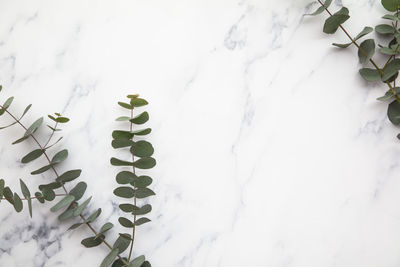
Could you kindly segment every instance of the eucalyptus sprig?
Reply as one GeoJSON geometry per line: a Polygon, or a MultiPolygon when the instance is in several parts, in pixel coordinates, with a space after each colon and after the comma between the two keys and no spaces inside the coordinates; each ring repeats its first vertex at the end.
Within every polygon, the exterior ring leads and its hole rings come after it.
{"type": "MultiPolygon", "coordinates": [[[[137,95],[128,95],[129,103],[121,102],[118,103],[120,106],[130,111],[130,116],[122,116],[117,118],[116,121],[128,122],[129,127],[129,131],[123,130],[115,130],[112,134],[113,139],[112,146],[115,149],[129,148],[131,160],[127,161],[113,157],[110,161],[113,166],[123,166],[128,167],[128,170],[120,171],[116,177],[117,184],[124,185],[114,189],[114,194],[120,198],[131,199],[131,203],[123,203],[118,206],[122,212],[129,214],[131,218],[123,217],[119,217],[119,222],[123,227],[132,229],[131,234],[127,233],[122,234],[121,236],[128,239],[130,243],[130,249],[127,261],[130,262],[132,255],[135,238],[135,233],[136,227],[151,221],[146,217],[137,218],[147,214],[152,210],[152,206],[149,204],[138,206],[137,200],[155,195],[154,191],[147,187],[152,184],[152,178],[146,175],[137,175],[136,169],[144,170],[153,168],[156,164],[156,160],[152,157],[154,150],[152,144],[144,140],[133,139],[144,136],[151,132],[151,128],[134,129],[134,126],[145,124],[149,119],[149,115],[147,111],[134,114],[137,108],[147,105],[148,102],[137,95]]],[[[139,256],[133,261],[140,261],[145,266],[150,266],[150,262],[146,261],[144,256],[139,256]]]]}
{"type": "MultiPolygon", "coordinates": [[[[364,65],[359,71],[360,75],[368,82],[375,82],[380,81],[388,86],[388,91],[382,96],[376,99],[382,101],[390,101],[387,111],[387,115],[392,124],[396,125],[400,125],[400,87],[396,86],[396,80],[398,76],[400,68],[400,59],[395,57],[400,54],[400,32],[398,26],[400,19],[400,0],[382,0],[381,2],[384,8],[391,13],[381,17],[389,23],[383,23],[375,26],[375,32],[381,36],[388,39],[387,45],[382,45],[378,44],[378,50],[382,55],[388,57],[384,65],[380,67],[373,58],[375,54],[376,50],[375,40],[373,38],[362,41],[359,45],[357,41],[373,31],[373,28],[366,26],[356,37],[352,37],[342,24],[350,18],[349,11],[346,7],[342,7],[341,9],[334,13],[329,10],[332,0],[327,0],[324,2],[317,0],[320,6],[315,12],[308,14],[313,16],[318,15],[326,11],[329,16],[325,21],[323,29],[323,33],[331,34],[335,33],[339,28],[343,31],[350,41],[349,43],[341,44],[333,43],[334,46],[344,49],[354,44],[358,51],[359,62],[364,65]],[[372,67],[366,67],[369,63],[372,67]]],[[[400,133],[396,136],[400,139],[400,133]]]]}
{"type": "MultiPolygon", "coordinates": [[[[151,266],[144,256],[137,257],[131,261],[134,237],[134,229],[132,236],[125,234],[120,234],[112,246],[106,240],[105,233],[113,227],[113,224],[109,222],[104,223],[100,230],[96,231],[92,224],[101,214],[100,208],[91,213],[87,213],[87,207],[93,197],[87,197],[84,202],[78,203],[83,197],[88,185],[82,181],[78,183],[69,191],[65,185],[80,177],[82,171],[79,169],[68,170],[59,175],[58,166],[68,158],[68,150],[64,149],[57,152],[52,156],[50,156],[51,148],[55,146],[63,137],[59,137],[56,141],[52,141],[55,134],[62,130],[57,126],[68,122],[69,118],[62,116],[59,112],[47,117],[54,122],[53,126],[47,125],[51,131],[45,143],[41,144],[35,134],[38,129],[43,125],[44,117],[38,119],[27,128],[22,122],[23,118],[31,108],[31,104],[27,106],[21,116],[17,117],[8,110],[13,102],[14,97],[9,97],[0,108],[0,116],[7,114],[15,121],[5,126],[0,127],[0,130],[8,128],[14,125],[18,125],[24,129],[24,133],[22,137],[13,142],[12,144],[18,144],[31,138],[38,147],[30,152],[21,159],[22,163],[27,164],[36,160],[43,156],[47,163],[43,166],[31,172],[31,175],[36,175],[51,171],[56,178],[50,183],[39,185],[39,191],[32,197],[27,185],[20,178],[20,183],[23,199],[7,185],[6,187],[4,179],[0,179],[0,202],[2,199],[9,202],[18,213],[23,210],[23,201],[27,201],[30,216],[32,217],[32,200],[36,199],[41,203],[48,201],[52,201],[57,197],[63,197],[50,210],[53,212],[61,212],[58,217],[59,221],[62,222],[79,217],[80,222],[75,223],[67,230],[73,230],[85,224],[94,235],[82,240],[82,245],[89,248],[103,244],[110,249],[110,253],[105,257],[100,266],[104,267],[112,265],[112,267],[124,266],[131,267],[147,267],[151,266]],[[131,247],[128,259],[120,255],[131,245],[131,247]],[[54,192],[57,190],[62,192],[54,192]]],[[[151,191],[153,195],[155,193],[146,187],[151,183],[151,178],[133,177],[134,204],[137,198],[143,197],[151,191]]],[[[136,205],[133,212],[135,227],[150,220],[143,218],[136,220],[136,216],[144,214],[149,207],[145,205],[138,209],[136,205]]],[[[138,148],[137,142],[133,142],[133,136],[143,134],[150,131],[138,132],[131,131],[130,139],[133,143],[131,145],[132,157],[137,154],[134,151],[138,148]]],[[[133,122],[139,124],[146,119],[148,121],[148,115],[146,111],[145,117],[135,118],[131,116],[130,121],[132,129],[133,122]]],[[[142,161],[136,161],[132,164],[134,173],[135,168],[141,168],[142,164],[149,164],[146,156],[142,161]]],[[[132,98],[130,105],[137,106],[147,102],[136,97],[132,98]]],[[[114,138],[113,144],[117,140],[121,140],[124,138],[114,138]]],[[[0,85],[0,91],[3,89],[0,85]]],[[[133,115],[133,106],[131,112],[133,115]]],[[[155,160],[151,158],[154,162],[155,166],[155,160]]]]}

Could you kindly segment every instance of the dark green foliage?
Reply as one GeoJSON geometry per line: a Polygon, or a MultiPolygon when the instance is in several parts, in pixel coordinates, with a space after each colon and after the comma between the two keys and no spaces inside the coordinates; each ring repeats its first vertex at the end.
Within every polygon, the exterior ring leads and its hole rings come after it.
{"type": "Polygon", "coordinates": [[[342,7],[339,11],[335,13],[326,20],[323,29],[324,33],[331,34],[335,33],[340,26],[340,25],[346,21],[350,18],[348,9],[344,7],[342,7]]]}

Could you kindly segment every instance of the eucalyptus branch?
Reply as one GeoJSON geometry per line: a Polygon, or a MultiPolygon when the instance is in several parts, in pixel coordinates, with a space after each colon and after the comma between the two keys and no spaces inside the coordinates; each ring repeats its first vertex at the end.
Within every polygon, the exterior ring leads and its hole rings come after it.
{"type": "Polygon", "coordinates": [[[88,217],[83,214],[92,197],[88,198],[81,203],[77,203],[83,196],[87,187],[86,183],[82,181],[78,183],[70,190],[66,188],[65,184],[79,178],[81,170],[71,170],[60,174],[56,167],[68,157],[68,149],[61,150],[51,157],[48,150],[60,141],[62,137],[49,145],[54,136],[56,131],[61,131],[57,126],[61,123],[66,123],[70,120],[58,113],[47,116],[56,123],[52,126],[47,125],[52,131],[43,146],[34,133],[43,125],[43,118],[39,118],[31,126],[27,127],[20,121],[32,106],[27,107],[19,119],[8,110],[13,101],[13,97],[8,98],[3,105],[0,105],[0,116],[7,113],[14,121],[0,130],[17,124],[25,130],[24,135],[12,144],[18,144],[30,138],[34,140],[38,148],[30,152],[21,159],[22,164],[26,164],[44,156],[48,164],[30,173],[35,176],[50,170],[56,176],[55,181],[48,184],[39,185],[40,192],[36,192],[34,196],[30,196],[30,191],[24,182],[20,180],[21,191],[24,197],[19,197],[18,193],[12,191],[5,183],[5,179],[0,179],[0,200],[7,200],[18,213],[23,210],[23,201],[27,202],[30,214],[32,218],[32,200],[36,199],[40,202],[51,201],[60,196],[63,197],[50,210],[54,212],[63,211],[57,218],[62,221],[75,217],[79,217],[81,221],[72,225],[68,230],[76,229],[82,225],[86,225],[94,235],[82,240],[81,244],[89,248],[104,244],[110,251],[99,267],[106,267],[112,265],[112,267],[152,267],[143,255],[132,259],[136,227],[151,220],[143,216],[137,220],[137,216],[144,215],[151,211],[151,205],[147,204],[140,207],[137,206],[137,198],[142,199],[156,194],[148,187],[152,182],[152,178],[146,175],[136,176],[136,169],[150,169],[156,165],[155,159],[151,157],[154,151],[153,147],[149,142],[142,140],[134,141],[134,136],[144,136],[151,132],[151,128],[133,130],[133,126],[143,124],[149,120],[148,112],[144,112],[134,117],[133,109],[148,104],[146,100],[140,98],[136,95],[129,95],[130,103],[118,102],[121,106],[130,110],[130,117],[119,117],[118,121],[129,121],[129,131],[114,131],[112,144],[114,148],[130,147],[132,162],[111,158],[111,164],[117,166],[130,166],[133,171],[120,171],[116,177],[117,183],[131,186],[118,187],[114,191],[115,195],[124,198],[133,198],[132,204],[124,203],[119,205],[121,210],[132,214],[133,222],[123,216],[118,219],[123,227],[132,228],[132,235],[125,233],[121,233],[112,246],[105,240],[105,233],[113,227],[113,223],[107,222],[98,231],[91,225],[99,216],[102,209],[98,209],[88,217]],[[128,257],[120,256],[130,246],[128,257]],[[55,193],[54,189],[62,189],[63,194],[55,193]]]}
{"type": "MultiPolygon", "coordinates": [[[[39,148],[43,151],[43,154],[47,160],[57,179],[56,180],[60,178],[60,176],[58,173],[51,160],[43,146],[40,143],[33,133],[30,135],[39,148]]],[[[98,236],[98,231],[96,231],[84,215],[80,214],[79,216],[93,233],[96,236],[98,236]]],[[[23,125],[15,116],[6,109],[5,112],[10,116],[26,131],[29,129],[23,125]]],[[[100,236],[99,239],[111,250],[113,250],[112,246],[105,240],[105,238],[100,236]]],[[[65,192],[64,196],[68,196],[70,193],[66,188],[64,184],[62,183],[61,182],[61,186],[64,192],[65,192]]],[[[78,207],[76,203],[72,202],[71,206],[75,209],[79,208],[78,207]]],[[[117,257],[118,256],[124,264],[128,264],[127,263],[118,253],[117,257]]],[[[55,130],[52,130],[52,135],[54,134],[55,130]]],[[[3,109],[3,106],[0,105],[0,109],[3,109]]],[[[51,138],[50,136],[49,141],[51,138]]],[[[34,197],[37,198],[39,197],[34,197]]]]}
{"type": "MultiPolygon", "coordinates": [[[[27,198],[25,197],[20,199],[22,200],[24,200],[28,201],[26,200],[38,199],[38,197],[35,196],[27,198]]],[[[3,197],[0,199],[5,200],[11,201],[14,199],[10,198],[3,197]]],[[[65,194],[55,194],[56,197],[65,196],[67,195],[65,194]]]]}
{"type": "MultiPolygon", "coordinates": [[[[318,15],[325,11],[330,15],[325,21],[323,31],[328,34],[333,34],[340,28],[350,40],[350,43],[342,44],[333,43],[333,45],[340,48],[346,48],[353,44],[357,47],[360,64],[371,63],[374,69],[362,67],[359,71],[360,75],[368,82],[372,82],[381,81],[387,85],[389,89],[384,96],[377,98],[381,101],[393,100],[388,106],[387,114],[390,122],[396,125],[400,125],[400,87],[396,87],[396,80],[398,76],[400,68],[400,59],[396,58],[396,55],[400,54],[400,33],[398,28],[400,0],[382,0],[383,8],[395,14],[386,14],[381,18],[392,21],[391,24],[380,24],[375,27],[375,32],[381,35],[389,36],[393,38],[390,42],[387,47],[379,45],[379,52],[389,57],[381,69],[373,59],[376,50],[374,38],[365,40],[359,44],[357,40],[374,31],[373,27],[365,27],[356,37],[352,37],[342,24],[350,18],[348,9],[343,7],[335,13],[330,12],[329,7],[333,0],[326,0],[323,4],[322,0],[317,0],[320,6],[316,11],[308,15],[318,15]]],[[[400,139],[400,133],[397,137],[400,139]]]]}
{"type": "MultiPolygon", "coordinates": [[[[351,41],[359,50],[365,57],[369,57],[369,55],[357,42],[348,32],[342,25],[343,24],[339,24],[339,27],[346,35],[351,41]]],[[[385,82],[394,95],[399,104],[400,103],[400,99],[395,92],[395,91],[390,82],[386,81],[385,82]]],[[[381,75],[383,75],[384,74],[383,70],[381,70],[372,58],[371,56],[369,59],[370,62],[381,75]]],[[[333,14],[329,11],[328,7],[324,5],[321,0],[317,0],[319,3],[325,10],[329,15],[331,17],[333,17],[333,14]]],[[[386,67],[386,63],[385,65],[384,69],[386,67]]]]}
{"type": "Polygon", "coordinates": [[[136,141],[133,137],[140,136],[145,136],[151,132],[150,128],[134,130],[134,125],[141,125],[145,123],[149,120],[149,115],[146,111],[134,116],[134,109],[147,105],[149,103],[137,95],[128,95],[129,103],[117,102],[120,106],[130,111],[130,116],[123,116],[116,119],[118,121],[125,121],[129,122],[129,131],[119,130],[115,130],[112,134],[113,138],[112,145],[115,149],[125,148],[129,147],[132,161],[126,161],[112,157],[110,161],[113,166],[122,166],[131,167],[131,171],[122,171],[117,174],[116,179],[117,183],[125,186],[118,187],[114,190],[114,194],[119,197],[128,199],[132,199],[132,204],[128,203],[123,203],[118,206],[122,212],[129,213],[133,216],[133,222],[129,218],[119,217],[119,223],[124,227],[131,228],[131,234],[126,233],[121,235],[127,239],[125,250],[130,245],[129,253],[127,259],[130,265],[143,267],[151,265],[143,255],[135,258],[131,261],[135,239],[135,231],[137,226],[150,222],[150,219],[145,217],[137,218],[137,216],[144,215],[150,212],[152,208],[149,203],[138,208],[137,199],[142,199],[156,194],[148,186],[153,182],[150,177],[145,175],[137,176],[136,168],[143,170],[153,168],[156,164],[155,158],[150,157],[154,154],[154,149],[150,142],[142,140],[136,141]]]}

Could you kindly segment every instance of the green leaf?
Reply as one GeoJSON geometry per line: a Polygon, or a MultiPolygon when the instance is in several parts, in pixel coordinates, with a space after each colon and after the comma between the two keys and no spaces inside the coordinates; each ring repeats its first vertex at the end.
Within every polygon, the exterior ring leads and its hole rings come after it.
{"type": "Polygon", "coordinates": [[[131,213],[132,212],[135,210],[135,207],[137,208],[137,207],[133,205],[128,203],[124,203],[126,204],[120,204],[119,207],[122,211],[131,213]]]}
{"type": "Polygon", "coordinates": [[[76,229],[77,228],[84,224],[85,223],[76,223],[74,224],[70,227],[67,229],[67,231],[76,229]]]}
{"type": "Polygon", "coordinates": [[[52,212],[56,212],[61,209],[65,207],[70,205],[75,199],[75,197],[71,195],[67,195],[62,199],[55,205],[50,209],[52,212]]]}
{"type": "MultiPolygon", "coordinates": [[[[96,239],[96,237],[88,237],[90,238],[83,239],[81,242],[81,244],[87,248],[90,248],[98,246],[102,243],[102,238],[96,239]]],[[[102,235],[100,235],[104,238],[106,236],[102,235]]]]}
{"type": "Polygon", "coordinates": [[[131,162],[121,160],[113,157],[110,161],[111,165],[116,166],[133,166],[133,163],[131,162]]]}
{"type": "Polygon", "coordinates": [[[32,104],[29,104],[25,109],[19,120],[20,120],[25,116],[32,106],[32,104]]]}
{"type": "Polygon", "coordinates": [[[142,267],[151,267],[151,265],[149,261],[145,261],[141,266],[142,267]]]}
{"type": "Polygon", "coordinates": [[[398,72],[399,69],[400,71],[400,59],[395,59],[391,61],[390,61],[384,69],[383,71],[384,73],[382,76],[382,81],[386,81],[389,79],[398,72]]]}
{"type": "Polygon", "coordinates": [[[14,193],[13,200],[14,204],[14,208],[16,211],[17,212],[21,212],[23,208],[23,204],[21,199],[17,193],[14,193]]]}
{"type": "Polygon", "coordinates": [[[141,267],[142,265],[145,261],[145,256],[141,255],[142,256],[137,257],[126,266],[128,267],[141,267]]]}
{"type": "Polygon", "coordinates": [[[131,241],[130,235],[126,234],[123,234],[129,237],[128,238],[121,235],[119,236],[113,245],[113,248],[117,248],[120,252],[121,253],[125,251],[129,246],[131,241]]]}
{"type": "Polygon", "coordinates": [[[92,197],[90,197],[86,200],[83,203],[77,207],[73,214],[74,216],[78,216],[82,214],[82,213],[89,203],[91,201],[92,197]]]}
{"type": "Polygon", "coordinates": [[[373,39],[367,39],[360,44],[360,48],[358,51],[359,60],[361,64],[362,64],[370,60],[374,54],[375,52],[375,43],[373,39]],[[364,54],[365,52],[366,54],[366,55],[364,54]]]}
{"type": "Polygon", "coordinates": [[[135,190],[136,195],[136,199],[137,198],[139,199],[144,198],[155,195],[154,191],[150,190],[152,189],[146,188],[139,188],[135,190]]]}
{"type": "Polygon", "coordinates": [[[76,201],[80,200],[84,194],[87,188],[87,184],[84,182],[80,182],[71,190],[70,190],[69,194],[74,196],[76,201]]]}
{"type": "Polygon", "coordinates": [[[12,205],[14,205],[14,198],[13,200],[14,196],[13,193],[9,187],[7,185],[3,190],[3,194],[6,200],[12,205]]]}
{"type": "Polygon", "coordinates": [[[48,170],[53,166],[50,164],[51,165],[47,165],[40,168],[32,172],[31,171],[31,175],[37,175],[42,173],[48,170]]]}
{"type": "Polygon", "coordinates": [[[40,149],[36,149],[26,155],[22,158],[21,162],[25,164],[30,162],[38,158],[42,155],[43,155],[44,151],[45,150],[40,149]]]}
{"type": "MultiPolygon", "coordinates": [[[[124,267],[126,266],[122,260],[118,258],[118,259],[115,260],[111,267],[124,267]]],[[[127,263],[128,259],[127,258],[123,258],[125,262],[126,261],[127,263]]]]}
{"type": "Polygon", "coordinates": [[[4,179],[0,179],[0,203],[4,195],[4,191],[5,183],[4,179]]]}
{"type": "Polygon", "coordinates": [[[66,117],[58,117],[57,119],[56,117],[56,122],[61,123],[65,123],[69,122],[70,119],[66,117]]]}
{"type": "Polygon", "coordinates": [[[114,190],[114,194],[119,197],[124,198],[130,198],[134,197],[134,193],[135,193],[134,189],[130,187],[119,187],[114,190]]]}
{"type": "Polygon", "coordinates": [[[63,213],[58,216],[58,218],[60,221],[64,221],[73,217],[74,211],[76,210],[77,202],[73,201],[70,205],[63,213]]]}
{"type": "Polygon", "coordinates": [[[28,188],[25,183],[24,183],[22,179],[20,179],[20,183],[21,191],[23,195],[26,199],[28,204],[29,213],[31,218],[32,218],[32,207],[31,194],[28,188]]]}
{"type": "Polygon", "coordinates": [[[154,149],[151,143],[148,142],[143,140],[141,140],[134,143],[131,148],[131,153],[139,157],[149,157],[153,155],[154,151],[154,149]]]}
{"type": "Polygon", "coordinates": [[[381,2],[384,8],[389,11],[393,12],[397,11],[397,10],[400,6],[400,1],[398,0],[382,0],[381,2]]]}
{"type": "Polygon", "coordinates": [[[398,16],[389,14],[387,14],[385,15],[381,18],[390,20],[395,21],[399,21],[400,19],[398,16]]]}
{"type": "Polygon", "coordinates": [[[145,205],[140,208],[134,209],[132,212],[132,214],[139,215],[144,215],[150,213],[152,209],[152,206],[149,204],[147,204],[145,205]]]}
{"type": "Polygon", "coordinates": [[[143,217],[138,219],[137,219],[135,223],[135,226],[139,226],[146,223],[151,221],[151,220],[145,217],[143,217]]]}
{"type": "Polygon", "coordinates": [[[40,192],[36,192],[35,195],[36,199],[41,203],[43,204],[45,201],[44,197],[43,196],[40,192]]]}
{"type": "Polygon", "coordinates": [[[306,15],[315,16],[321,14],[325,9],[329,7],[332,1],[333,0],[326,0],[324,4],[319,7],[318,8],[317,10],[310,14],[304,14],[306,15]]]}
{"type": "Polygon", "coordinates": [[[144,157],[146,158],[142,158],[136,161],[135,161],[133,165],[137,168],[142,169],[148,169],[153,168],[156,164],[156,160],[154,158],[150,157],[144,157]]]}
{"type": "Polygon", "coordinates": [[[12,143],[14,145],[20,143],[29,138],[29,136],[25,136],[17,140],[12,143]]]}
{"type": "Polygon", "coordinates": [[[132,123],[140,125],[145,123],[149,120],[149,116],[148,112],[144,112],[140,114],[131,119],[130,122],[132,122],[132,123]]]}
{"type": "Polygon", "coordinates": [[[132,133],[128,131],[118,130],[114,130],[116,131],[113,131],[112,135],[113,139],[131,139],[133,137],[133,133],[132,133]]]}
{"type": "Polygon", "coordinates": [[[0,116],[4,114],[4,113],[9,107],[13,101],[14,97],[11,97],[7,99],[3,105],[3,106],[0,110],[0,116]]]}
{"type": "Polygon", "coordinates": [[[60,163],[65,160],[68,156],[68,151],[69,150],[65,149],[61,151],[60,151],[52,158],[51,162],[53,165],[56,164],[60,163]]]}
{"type": "Polygon", "coordinates": [[[71,170],[64,173],[55,180],[58,182],[63,183],[71,181],[79,177],[80,176],[82,171],[79,169],[75,169],[77,170],[71,170]]]}
{"type": "Polygon", "coordinates": [[[52,183],[41,185],[39,185],[39,189],[42,190],[46,188],[49,189],[56,189],[62,187],[62,184],[58,182],[52,182],[52,183]]]}
{"type": "Polygon", "coordinates": [[[140,98],[132,98],[130,102],[133,107],[139,107],[147,105],[149,103],[145,100],[140,98]]]}
{"type": "Polygon", "coordinates": [[[346,7],[342,7],[339,11],[335,13],[326,20],[324,25],[323,32],[328,34],[332,34],[336,32],[340,25],[346,21],[350,18],[348,9],[346,7]]]}
{"type": "Polygon", "coordinates": [[[112,264],[114,260],[117,256],[119,254],[119,250],[117,249],[113,249],[104,259],[101,264],[100,267],[107,267],[112,264]]]}
{"type": "Polygon", "coordinates": [[[132,95],[127,95],[127,98],[132,99],[140,97],[139,96],[139,94],[134,94],[132,95]]]}
{"type": "Polygon", "coordinates": [[[388,55],[395,55],[399,53],[399,52],[392,49],[393,48],[385,47],[381,47],[379,51],[383,54],[388,55]]]}
{"type": "Polygon", "coordinates": [[[98,218],[102,211],[100,207],[98,210],[97,210],[92,214],[88,217],[87,222],[91,223],[92,222],[98,218]]]}
{"type": "Polygon", "coordinates": [[[42,125],[43,121],[43,117],[40,118],[33,123],[27,130],[24,135],[24,137],[28,137],[32,134],[42,125]]]}
{"type": "Polygon", "coordinates": [[[120,148],[127,147],[131,146],[134,142],[132,140],[128,139],[117,139],[112,141],[112,147],[115,149],[120,148]]]}
{"type": "Polygon", "coordinates": [[[363,68],[359,70],[360,75],[367,81],[372,82],[374,82],[380,80],[381,77],[379,71],[375,69],[367,68],[363,68]]]}
{"type": "Polygon", "coordinates": [[[55,193],[52,189],[48,188],[44,188],[42,191],[43,196],[45,200],[50,201],[54,200],[55,198],[55,193]]]}
{"type": "MultiPolygon", "coordinates": [[[[370,33],[374,30],[373,29],[372,27],[365,27],[354,39],[354,41],[356,41],[361,38],[370,33]]],[[[350,43],[342,44],[333,43],[332,45],[342,48],[346,48],[350,46],[350,45],[354,43],[351,42],[350,43]]]]}
{"type": "MultiPolygon", "coordinates": [[[[134,185],[139,188],[143,188],[149,186],[152,182],[152,178],[148,176],[139,176],[135,181],[134,185]]],[[[134,184],[132,183],[131,183],[132,185],[134,184]]]]}
{"type": "Polygon", "coordinates": [[[395,125],[399,125],[400,123],[400,102],[399,104],[397,100],[394,100],[390,105],[389,103],[387,114],[389,118],[390,121],[395,125]]]}
{"type": "Polygon", "coordinates": [[[104,224],[99,231],[95,238],[96,239],[101,235],[106,232],[112,228],[113,228],[113,224],[109,222],[108,222],[104,224]]]}
{"type": "Polygon", "coordinates": [[[122,184],[128,184],[133,182],[137,177],[136,175],[131,172],[127,171],[121,171],[121,172],[117,174],[116,179],[117,183],[122,184]]]}
{"type": "Polygon", "coordinates": [[[394,30],[393,26],[386,24],[380,24],[376,26],[375,29],[376,32],[383,35],[390,34],[394,34],[395,32],[395,28],[394,30]]]}
{"type": "Polygon", "coordinates": [[[132,228],[133,226],[133,222],[132,222],[128,219],[123,217],[119,217],[118,221],[119,221],[120,224],[124,227],[128,228],[132,228]]]}
{"type": "Polygon", "coordinates": [[[124,108],[131,110],[133,109],[133,106],[129,104],[122,102],[118,102],[119,105],[124,108]]]}
{"type": "Polygon", "coordinates": [[[115,120],[118,121],[129,121],[130,119],[130,117],[126,116],[123,116],[119,117],[115,120]]]}
{"type": "Polygon", "coordinates": [[[150,133],[151,133],[151,128],[147,128],[145,129],[137,130],[132,132],[133,135],[136,135],[141,136],[146,135],[150,133]]]}
{"type": "MultiPolygon", "coordinates": [[[[394,95],[392,91],[393,90],[388,90],[385,94],[384,96],[377,98],[377,100],[384,101],[390,100],[390,99],[395,96],[394,95]]],[[[395,92],[396,95],[400,94],[400,87],[397,87],[393,88],[395,92]]]]}

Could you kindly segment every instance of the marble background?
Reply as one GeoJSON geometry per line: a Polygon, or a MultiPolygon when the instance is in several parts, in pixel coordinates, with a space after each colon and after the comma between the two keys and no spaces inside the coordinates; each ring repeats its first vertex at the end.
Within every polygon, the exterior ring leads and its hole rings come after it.
{"type": "MultiPolygon", "coordinates": [[[[35,104],[25,123],[52,112],[61,112],[73,120],[63,128],[65,138],[59,146],[69,149],[70,157],[59,169],[83,168],[81,179],[89,184],[88,194],[94,195],[91,208],[101,207],[103,212],[96,226],[108,220],[117,225],[119,199],[112,194],[118,169],[109,165],[109,158],[118,154],[110,146],[112,130],[122,127],[114,119],[125,112],[115,104],[128,94],[138,93],[148,100],[153,132],[149,137],[156,149],[157,167],[151,171],[157,196],[150,200],[154,209],[150,216],[153,222],[141,227],[137,234],[136,255],[145,254],[155,267],[186,266],[204,266],[389,267],[400,266],[400,191],[399,166],[400,145],[395,136],[400,130],[391,125],[386,116],[386,105],[374,100],[386,91],[382,84],[367,84],[357,74],[359,66],[354,48],[343,51],[333,48],[329,43],[346,40],[343,32],[330,37],[321,32],[326,14],[312,18],[302,16],[318,5],[307,0],[198,0],[32,1],[0,0],[0,82],[4,87],[1,99],[13,94],[16,98],[11,111],[20,111],[29,103],[35,104]]],[[[2,202],[0,212],[0,267],[98,266],[107,252],[105,246],[86,250],[79,241],[91,233],[85,228],[66,233],[69,224],[59,226],[56,215],[49,211],[49,205],[34,204],[34,219],[30,219],[26,211],[17,215],[8,204],[2,202]]],[[[39,161],[23,167],[20,157],[34,148],[30,141],[13,147],[10,143],[23,133],[19,127],[0,132],[0,174],[13,188],[18,188],[18,178],[22,178],[32,187],[55,178],[48,174],[33,178],[28,173],[45,162],[39,161]]],[[[384,12],[379,0],[335,0],[333,10],[344,4],[350,9],[352,17],[345,25],[353,35],[365,26],[378,24],[384,12]]],[[[111,241],[122,228],[117,227],[107,235],[111,241]]],[[[3,125],[8,120],[3,116],[0,121],[3,125]]]]}

